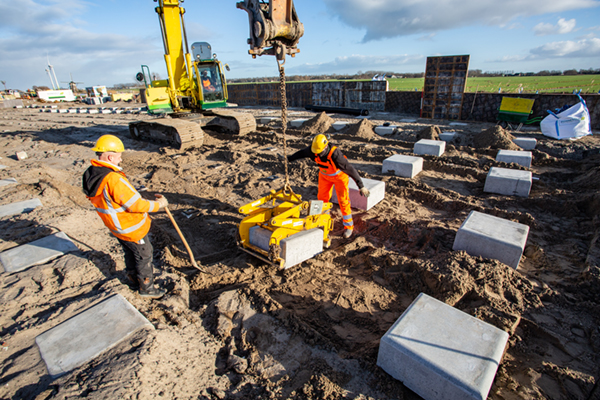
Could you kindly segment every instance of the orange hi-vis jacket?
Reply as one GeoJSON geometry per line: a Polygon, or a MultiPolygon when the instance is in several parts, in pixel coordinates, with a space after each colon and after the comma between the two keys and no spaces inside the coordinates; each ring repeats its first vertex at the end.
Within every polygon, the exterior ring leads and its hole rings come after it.
{"type": "Polygon", "coordinates": [[[332,156],[337,147],[332,145],[330,151],[327,156],[327,163],[322,162],[318,154],[315,154],[315,162],[319,165],[320,171],[323,175],[328,176],[335,176],[343,172],[336,167],[332,159],[332,156]]]}
{"type": "Polygon", "coordinates": [[[91,160],[92,167],[88,168],[83,177],[83,186],[84,192],[93,205],[103,222],[116,237],[125,241],[137,242],[146,236],[150,228],[151,221],[147,213],[159,211],[159,203],[155,201],[150,201],[142,198],[138,191],[133,187],[119,167],[107,162],[96,160],[91,160]]]}

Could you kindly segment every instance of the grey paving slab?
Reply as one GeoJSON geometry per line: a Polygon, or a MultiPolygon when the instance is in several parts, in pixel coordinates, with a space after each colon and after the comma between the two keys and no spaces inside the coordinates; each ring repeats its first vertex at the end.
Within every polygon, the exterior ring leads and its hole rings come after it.
{"type": "MultiPolygon", "coordinates": [[[[386,182],[363,178],[362,180],[364,185],[370,192],[370,196],[367,198],[361,195],[360,195],[358,187],[352,178],[349,178],[349,192],[351,204],[351,207],[362,210],[369,210],[385,198],[385,183],[386,182]]],[[[334,187],[331,202],[338,204],[337,195],[334,187]]]]}
{"type": "Polygon", "coordinates": [[[134,333],[143,328],[154,329],[152,324],[120,294],[117,294],[91,307],[36,337],[35,341],[51,377],[56,378],[90,361],[118,344],[134,333]]]}
{"type": "Polygon", "coordinates": [[[482,400],[486,399],[503,355],[509,335],[505,332],[425,294],[421,293],[381,339],[378,354],[377,365],[426,400],[440,399],[449,400],[482,400]]]}
{"type": "Polygon", "coordinates": [[[445,151],[446,142],[441,140],[422,139],[415,143],[413,153],[417,155],[428,155],[441,156],[445,151]]]}
{"type": "Polygon", "coordinates": [[[0,263],[4,271],[11,273],[21,271],[35,265],[43,264],[53,259],[61,256],[67,253],[78,250],[77,246],[62,231],[58,233],[39,239],[27,244],[24,244],[0,253],[0,263]]]}
{"type": "Polygon", "coordinates": [[[525,247],[529,230],[529,226],[472,210],[457,232],[453,246],[453,250],[457,251],[464,250],[470,255],[483,257],[498,260],[512,268],[517,269],[525,247]]]}
{"type": "Polygon", "coordinates": [[[397,176],[408,178],[412,178],[422,171],[423,167],[423,158],[396,154],[389,157],[382,162],[382,173],[393,172],[397,176]]]}
{"type": "Polygon", "coordinates": [[[13,178],[6,178],[8,179],[4,179],[0,180],[0,187],[6,186],[12,184],[16,184],[17,182],[17,180],[13,178]]]}
{"type": "MultiPolygon", "coordinates": [[[[284,261],[284,268],[287,269],[313,257],[323,251],[323,238],[324,234],[322,230],[318,228],[305,231],[301,231],[285,239],[281,240],[280,244],[281,250],[281,257],[284,261]]],[[[270,230],[257,226],[255,226],[249,229],[249,243],[266,251],[269,251],[269,243],[272,233],[270,230]]]]}
{"type": "Polygon", "coordinates": [[[41,201],[37,198],[34,199],[12,203],[6,205],[0,206],[0,218],[3,217],[17,214],[25,212],[29,212],[42,205],[41,201]]]}
{"type": "Polygon", "coordinates": [[[528,151],[503,150],[502,150],[499,150],[496,157],[496,161],[499,161],[509,163],[515,163],[522,166],[529,168],[531,167],[532,157],[532,152],[528,151]]]}
{"type": "Polygon", "coordinates": [[[504,195],[515,195],[521,197],[528,197],[532,186],[532,173],[529,171],[508,169],[504,168],[492,167],[489,172],[486,178],[484,188],[484,192],[501,194],[504,195]]]}

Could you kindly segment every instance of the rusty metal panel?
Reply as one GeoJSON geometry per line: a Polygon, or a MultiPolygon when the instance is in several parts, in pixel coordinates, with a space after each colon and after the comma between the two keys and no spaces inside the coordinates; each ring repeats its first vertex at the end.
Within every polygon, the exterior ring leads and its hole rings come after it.
{"type": "Polygon", "coordinates": [[[454,119],[459,120],[461,115],[464,91],[468,75],[469,55],[461,55],[457,56],[427,57],[421,116],[425,118],[448,119],[454,119]]]}

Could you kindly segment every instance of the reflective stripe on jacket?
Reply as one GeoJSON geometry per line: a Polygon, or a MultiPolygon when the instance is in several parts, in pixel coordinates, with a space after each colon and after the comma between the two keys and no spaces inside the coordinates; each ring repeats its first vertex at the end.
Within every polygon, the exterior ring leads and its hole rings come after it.
{"type": "Polygon", "coordinates": [[[88,187],[86,180],[93,181],[94,175],[106,174],[99,184],[94,185],[94,191],[86,194],[94,206],[98,214],[108,228],[117,238],[127,241],[137,242],[147,234],[150,228],[151,221],[147,213],[159,211],[159,203],[155,201],[150,201],[142,198],[138,191],[132,186],[120,168],[109,163],[97,160],[91,160],[92,166],[84,175],[84,188],[88,187]],[[107,174],[105,168],[111,169],[107,174]]]}

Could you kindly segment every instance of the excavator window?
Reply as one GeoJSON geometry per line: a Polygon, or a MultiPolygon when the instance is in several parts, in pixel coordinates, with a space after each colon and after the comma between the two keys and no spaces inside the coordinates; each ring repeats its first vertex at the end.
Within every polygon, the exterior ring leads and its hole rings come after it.
{"type": "Polygon", "coordinates": [[[203,92],[203,96],[205,101],[223,101],[223,89],[219,74],[216,65],[210,65],[212,66],[200,67],[199,72],[201,77],[200,80],[203,92]]]}

